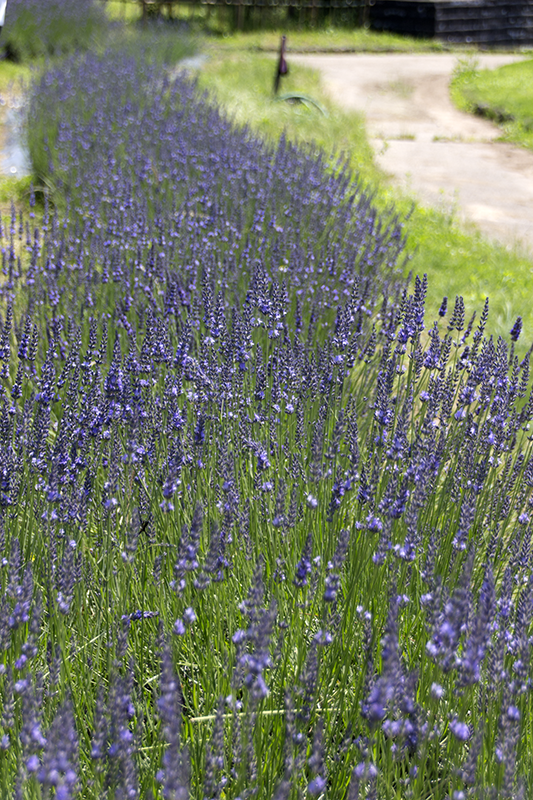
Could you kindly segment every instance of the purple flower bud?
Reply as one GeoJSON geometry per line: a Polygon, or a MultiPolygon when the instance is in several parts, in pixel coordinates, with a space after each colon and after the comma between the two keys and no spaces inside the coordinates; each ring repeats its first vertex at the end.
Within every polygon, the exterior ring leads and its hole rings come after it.
{"type": "Polygon", "coordinates": [[[456,718],[450,722],[450,729],[453,734],[458,740],[462,742],[466,742],[471,736],[471,732],[469,726],[465,723],[456,718]]]}
{"type": "Polygon", "coordinates": [[[319,630],[313,637],[317,644],[324,647],[330,644],[333,640],[332,634],[327,631],[323,630],[319,630]]]}
{"type": "Polygon", "coordinates": [[[435,699],[439,699],[443,697],[445,692],[444,688],[439,684],[434,682],[431,686],[431,696],[435,699]]]}
{"type": "Polygon", "coordinates": [[[318,775],[309,783],[308,788],[308,793],[314,796],[320,795],[324,790],[326,786],[326,780],[322,776],[318,775]]]}
{"type": "Polygon", "coordinates": [[[39,758],[35,755],[31,755],[26,763],[26,766],[29,772],[35,772],[40,768],[40,764],[39,758]]]}
{"type": "Polygon", "coordinates": [[[237,645],[241,643],[247,639],[247,635],[246,631],[242,629],[238,629],[232,637],[232,642],[237,645]]]}
{"type": "Polygon", "coordinates": [[[196,620],[196,615],[194,611],[191,607],[188,607],[185,611],[184,610],[183,619],[186,625],[189,626],[195,622],[196,620]]]}

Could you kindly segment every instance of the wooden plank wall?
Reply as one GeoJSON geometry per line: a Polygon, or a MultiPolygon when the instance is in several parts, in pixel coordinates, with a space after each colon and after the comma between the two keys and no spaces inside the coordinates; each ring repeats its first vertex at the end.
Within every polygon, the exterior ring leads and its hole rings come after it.
{"type": "Polygon", "coordinates": [[[373,28],[380,30],[424,37],[434,37],[450,43],[470,43],[488,47],[507,47],[511,48],[533,44],[533,2],[525,0],[373,0],[370,7],[370,21],[373,28]]]}

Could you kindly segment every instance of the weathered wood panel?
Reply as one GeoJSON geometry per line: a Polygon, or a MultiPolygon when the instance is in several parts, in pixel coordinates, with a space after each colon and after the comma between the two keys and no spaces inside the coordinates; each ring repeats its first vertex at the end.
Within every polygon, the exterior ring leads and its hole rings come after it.
{"type": "Polygon", "coordinates": [[[513,47],[533,44],[533,3],[513,0],[503,0],[499,3],[492,0],[468,0],[464,2],[445,0],[372,0],[369,16],[372,27],[379,30],[407,34],[424,37],[433,37],[455,43],[472,43],[490,46],[502,46],[513,47]]]}

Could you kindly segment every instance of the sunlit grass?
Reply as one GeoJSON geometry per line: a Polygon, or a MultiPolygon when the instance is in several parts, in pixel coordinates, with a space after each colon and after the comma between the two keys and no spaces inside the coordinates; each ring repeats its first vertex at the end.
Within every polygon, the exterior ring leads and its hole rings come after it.
{"type": "Polygon", "coordinates": [[[292,26],[281,26],[273,30],[261,30],[249,32],[234,32],[227,34],[217,43],[221,48],[231,50],[276,50],[279,46],[280,35],[284,33],[288,34],[288,51],[321,52],[339,51],[350,52],[422,52],[435,51],[439,52],[448,49],[441,41],[400,36],[390,33],[379,33],[364,27],[329,27],[313,29],[299,29],[292,26]]]}
{"type": "Polygon", "coordinates": [[[104,4],[108,15],[111,20],[124,21],[135,21],[141,17],[141,10],[140,3],[129,0],[109,0],[104,4]]]}
{"type": "Polygon", "coordinates": [[[452,94],[458,106],[467,111],[484,115],[501,125],[503,139],[533,150],[533,59],[503,66],[493,70],[478,70],[475,58],[464,62],[454,77],[452,84],[452,94]]]}
{"type": "Polygon", "coordinates": [[[34,61],[32,65],[28,63],[15,63],[5,60],[0,60],[0,93],[4,94],[9,93],[19,94],[27,84],[31,77],[33,70],[37,69],[41,65],[41,61],[34,61]]]}

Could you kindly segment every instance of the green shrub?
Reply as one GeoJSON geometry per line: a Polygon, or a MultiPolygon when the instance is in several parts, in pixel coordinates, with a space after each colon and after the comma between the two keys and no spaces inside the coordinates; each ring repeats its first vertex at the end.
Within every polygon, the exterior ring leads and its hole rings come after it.
{"type": "Polygon", "coordinates": [[[7,9],[3,38],[7,58],[18,62],[48,55],[59,55],[78,49],[86,49],[103,31],[106,25],[106,17],[103,10],[91,0],[10,0],[7,9]]]}

